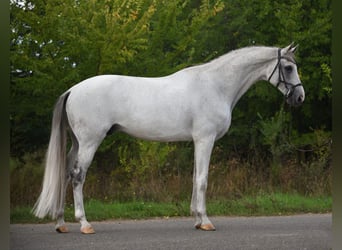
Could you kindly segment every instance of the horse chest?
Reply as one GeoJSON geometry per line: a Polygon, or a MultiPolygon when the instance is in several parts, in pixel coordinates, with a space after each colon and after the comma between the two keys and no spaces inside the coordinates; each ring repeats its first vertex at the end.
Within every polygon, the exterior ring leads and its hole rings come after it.
{"type": "Polygon", "coordinates": [[[230,126],[231,119],[230,115],[226,115],[226,116],[223,120],[222,118],[222,122],[218,124],[217,125],[216,133],[217,133],[216,139],[218,139],[224,136],[228,130],[230,126]]]}
{"type": "Polygon", "coordinates": [[[229,106],[225,103],[213,103],[209,104],[199,112],[198,111],[196,115],[194,121],[193,132],[198,135],[207,135],[211,134],[216,136],[216,140],[217,139],[221,138],[228,130],[230,126],[231,120],[231,114],[229,106]]]}

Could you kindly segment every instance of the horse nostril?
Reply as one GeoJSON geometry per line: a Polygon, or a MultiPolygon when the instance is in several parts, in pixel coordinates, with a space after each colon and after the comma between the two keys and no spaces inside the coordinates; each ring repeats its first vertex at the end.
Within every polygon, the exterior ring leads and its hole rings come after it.
{"type": "Polygon", "coordinates": [[[304,100],[303,95],[299,95],[297,99],[297,103],[302,103],[304,100]]]}

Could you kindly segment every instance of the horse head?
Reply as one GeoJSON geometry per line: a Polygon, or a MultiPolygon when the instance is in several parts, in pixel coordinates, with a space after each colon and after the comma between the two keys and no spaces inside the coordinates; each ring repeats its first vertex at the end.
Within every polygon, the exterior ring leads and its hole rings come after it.
{"type": "Polygon", "coordinates": [[[299,77],[297,69],[297,65],[295,61],[295,56],[294,56],[297,46],[294,46],[292,42],[290,45],[284,48],[279,48],[277,51],[276,64],[271,73],[268,79],[268,81],[279,89],[284,95],[288,104],[292,106],[297,106],[301,105],[304,101],[305,97],[305,92],[299,77]]]}

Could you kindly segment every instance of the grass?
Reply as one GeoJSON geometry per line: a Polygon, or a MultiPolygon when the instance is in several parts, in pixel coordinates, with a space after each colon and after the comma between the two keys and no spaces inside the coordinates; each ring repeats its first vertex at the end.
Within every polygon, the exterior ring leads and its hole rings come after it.
{"type": "MultiPolygon", "coordinates": [[[[248,196],[239,199],[208,201],[207,208],[209,216],[253,216],[286,215],[302,213],[326,213],[332,211],[332,197],[307,197],[296,194],[289,194],[275,193],[273,194],[262,194],[255,196],[248,196]]],[[[176,203],[168,203],[146,202],[140,201],[120,203],[114,202],[104,202],[96,200],[90,200],[85,203],[85,208],[88,220],[93,221],[98,221],[112,219],[141,219],[159,217],[190,216],[189,208],[190,205],[188,201],[176,203]]],[[[48,218],[44,219],[39,219],[33,216],[31,212],[31,207],[16,207],[11,210],[10,219],[11,223],[43,223],[52,221],[48,218]]],[[[74,211],[72,205],[67,205],[65,215],[67,221],[74,221],[74,211]]]]}

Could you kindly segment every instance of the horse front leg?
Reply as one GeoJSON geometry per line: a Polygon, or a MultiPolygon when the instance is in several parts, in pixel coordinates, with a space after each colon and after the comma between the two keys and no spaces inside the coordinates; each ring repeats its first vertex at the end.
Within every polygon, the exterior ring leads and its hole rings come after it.
{"type": "Polygon", "coordinates": [[[209,137],[204,139],[195,140],[195,161],[193,182],[193,191],[191,205],[191,212],[195,215],[196,219],[195,225],[196,229],[201,229],[207,231],[214,231],[215,227],[207,217],[206,208],[206,194],[208,178],[208,173],[210,158],[215,139],[215,137],[209,137]]]}

